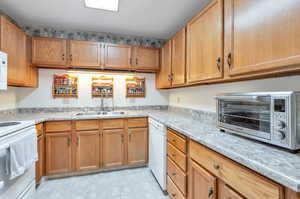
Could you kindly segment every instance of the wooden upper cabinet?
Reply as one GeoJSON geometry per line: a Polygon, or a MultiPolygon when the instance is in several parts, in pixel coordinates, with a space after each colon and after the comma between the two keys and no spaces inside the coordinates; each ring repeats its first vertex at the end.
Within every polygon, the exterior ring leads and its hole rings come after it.
{"type": "Polygon", "coordinates": [[[135,46],[137,47],[133,47],[133,58],[132,62],[133,68],[134,69],[137,71],[158,71],[160,66],[159,61],[159,49],[155,48],[143,47],[135,46]]]}
{"type": "Polygon", "coordinates": [[[148,157],[148,129],[146,128],[129,128],[128,131],[128,163],[129,165],[136,164],[143,164],[147,163],[148,157]]]}
{"type": "Polygon", "coordinates": [[[171,84],[171,76],[172,58],[172,43],[170,39],[161,49],[161,65],[160,70],[157,75],[157,88],[170,88],[171,84]]]}
{"type": "Polygon", "coordinates": [[[81,41],[77,41],[73,40],[71,41],[70,42],[70,65],[77,68],[95,68],[99,69],[101,64],[101,44],[97,42],[81,41]]]}
{"type": "Polygon", "coordinates": [[[32,60],[33,64],[38,66],[57,67],[66,67],[67,61],[67,50],[66,45],[67,47],[67,41],[63,39],[49,38],[38,38],[34,37],[32,41],[32,60]]]}
{"type": "Polygon", "coordinates": [[[178,86],[183,85],[185,84],[186,70],[186,30],[184,27],[184,29],[177,33],[172,39],[172,86],[178,86]]]}
{"type": "Polygon", "coordinates": [[[100,164],[100,149],[99,132],[97,131],[78,131],[80,132],[76,132],[76,139],[75,143],[76,147],[76,170],[79,171],[94,170],[99,168],[100,164]]]}
{"type": "Polygon", "coordinates": [[[189,198],[192,199],[216,199],[217,197],[217,178],[212,175],[192,160],[190,160],[189,185],[189,198]]]}
{"type": "Polygon", "coordinates": [[[106,44],[104,48],[104,53],[105,51],[104,58],[104,69],[128,70],[131,68],[132,58],[132,47],[127,45],[111,44],[106,44]]]}
{"type": "Polygon", "coordinates": [[[300,29],[300,6],[299,1],[291,0],[279,0],[275,2],[271,0],[225,0],[225,51],[226,65],[229,69],[230,76],[243,75],[253,73],[262,74],[266,72],[283,72],[292,71],[296,69],[300,70],[300,39],[299,35],[300,29]]]}
{"type": "Polygon", "coordinates": [[[210,4],[188,23],[187,28],[187,79],[188,83],[194,83],[217,79],[222,78],[223,74],[222,72],[223,70],[223,30],[223,0],[213,0],[210,4]]]}
{"type": "Polygon", "coordinates": [[[25,86],[29,87],[33,87],[34,88],[38,87],[39,80],[38,76],[39,72],[38,73],[38,68],[33,66],[32,63],[32,38],[29,36],[27,36],[26,39],[26,62],[27,72],[25,86]]]}
{"type": "Polygon", "coordinates": [[[26,61],[26,34],[19,28],[5,17],[1,16],[1,33],[0,50],[8,54],[8,85],[13,86],[22,86],[25,84],[26,80],[26,74],[27,70],[26,61]]]}
{"type": "Polygon", "coordinates": [[[113,129],[111,130],[104,130],[103,133],[103,166],[104,168],[108,168],[122,166],[124,165],[125,158],[124,155],[125,140],[124,131],[123,129],[113,129]]]}
{"type": "Polygon", "coordinates": [[[70,132],[66,133],[62,133],[46,134],[46,175],[61,174],[67,173],[71,171],[72,171],[71,159],[72,157],[72,137],[70,132]]]}

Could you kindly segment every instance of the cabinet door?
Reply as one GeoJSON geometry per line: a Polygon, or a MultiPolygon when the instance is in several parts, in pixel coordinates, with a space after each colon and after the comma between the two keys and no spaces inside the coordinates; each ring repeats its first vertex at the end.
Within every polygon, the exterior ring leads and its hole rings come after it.
{"type": "Polygon", "coordinates": [[[192,160],[190,160],[190,164],[189,179],[189,195],[190,199],[216,199],[217,194],[216,183],[216,178],[192,160]]]}
{"type": "Polygon", "coordinates": [[[171,84],[171,72],[172,54],[172,43],[170,39],[162,48],[161,51],[161,65],[160,70],[157,75],[157,88],[170,88],[171,84]]]}
{"type": "Polygon", "coordinates": [[[184,29],[177,33],[172,39],[172,86],[176,86],[183,85],[185,84],[186,70],[186,30],[184,27],[184,29]]]}
{"type": "Polygon", "coordinates": [[[138,71],[158,71],[159,69],[159,49],[154,48],[140,47],[134,47],[134,57],[132,61],[133,61],[133,68],[138,71]]]}
{"type": "Polygon", "coordinates": [[[112,130],[104,130],[103,133],[103,167],[106,168],[122,166],[124,165],[124,130],[122,129],[114,129],[112,130]]]}
{"type": "Polygon", "coordinates": [[[83,131],[79,132],[76,132],[76,170],[78,171],[93,170],[99,168],[100,162],[99,160],[100,156],[100,149],[99,132],[97,131],[83,131]]]}
{"type": "Polygon", "coordinates": [[[44,161],[44,136],[42,135],[40,136],[39,136],[37,141],[38,147],[38,161],[36,163],[36,183],[39,183],[43,175],[44,161]]]}
{"type": "Polygon", "coordinates": [[[0,41],[1,46],[0,49],[6,53],[8,54],[8,85],[13,86],[22,86],[25,84],[26,76],[26,37],[25,33],[7,19],[5,17],[1,16],[1,43],[0,41]]]}
{"type": "Polygon", "coordinates": [[[32,48],[32,60],[33,64],[40,66],[44,66],[51,67],[51,66],[56,67],[66,67],[67,60],[66,47],[66,40],[62,39],[50,38],[33,38],[32,43],[33,41],[32,48]]]}
{"type": "Polygon", "coordinates": [[[133,47],[126,45],[112,44],[108,44],[103,48],[105,48],[104,65],[104,69],[112,69],[125,70],[129,70],[131,66],[132,59],[131,54],[131,48],[133,47]]]}
{"type": "Polygon", "coordinates": [[[225,50],[226,64],[229,69],[230,76],[241,75],[252,75],[252,73],[261,74],[273,71],[273,73],[277,71],[285,72],[299,69],[300,59],[300,39],[299,34],[300,30],[300,26],[299,22],[300,18],[300,6],[299,1],[291,0],[279,0],[275,3],[271,0],[225,0],[225,50]]]}
{"type": "Polygon", "coordinates": [[[98,68],[99,70],[101,63],[101,52],[100,43],[95,42],[83,41],[76,41],[72,40],[74,41],[70,41],[70,65],[77,68],[98,68]]]}
{"type": "Polygon", "coordinates": [[[46,175],[61,174],[70,172],[72,168],[71,165],[71,133],[54,133],[52,134],[47,134],[46,137],[46,175]]]}
{"type": "Polygon", "coordinates": [[[218,198],[221,199],[246,199],[243,197],[232,189],[227,185],[223,182],[219,180],[218,183],[218,198]]]}
{"type": "Polygon", "coordinates": [[[193,83],[200,82],[217,79],[222,77],[223,66],[222,62],[223,52],[223,0],[213,0],[206,8],[187,25],[187,79],[188,83],[193,83]]]}
{"type": "Polygon", "coordinates": [[[146,128],[129,128],[128,131],[128,163],[129,165],[138,164],[143,164],[147,163],[148,155],[148,129],[146,128]]]}
{"type": "Polygon", "coordinates": [[[25,86],[30,87],[38,87],[38,68],[32,65],[32,38],[29,36],[27,36],[26,39],[26,59],[27,75],[25,86]]]}

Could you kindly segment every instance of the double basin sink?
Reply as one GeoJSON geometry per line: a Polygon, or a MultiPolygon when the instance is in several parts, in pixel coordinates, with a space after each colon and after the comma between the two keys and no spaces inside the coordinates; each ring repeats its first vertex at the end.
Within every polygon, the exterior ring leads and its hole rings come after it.
{"type": "Polygon", "coordinates": [[[98,112],[92,111],[90,112],[80,112],[73,115],[78,116],[82,116],[97,115],[105,115],[103,116],[108,115],[106,116],[115,115],[123,115],[126,113],[122,111],[100,111],[98,112]]]}

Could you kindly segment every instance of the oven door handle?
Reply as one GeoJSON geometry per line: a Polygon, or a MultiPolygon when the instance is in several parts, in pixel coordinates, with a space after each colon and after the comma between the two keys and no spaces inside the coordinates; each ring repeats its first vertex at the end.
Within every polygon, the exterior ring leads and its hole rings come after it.
{"type": "Polygon", "coordinates": [[[262,96],[217,96],[214,98],[218,100],[229,101],[239,101],[243,102],[241,101],[250,102],[260,102],[260,97],[262,96]]]}

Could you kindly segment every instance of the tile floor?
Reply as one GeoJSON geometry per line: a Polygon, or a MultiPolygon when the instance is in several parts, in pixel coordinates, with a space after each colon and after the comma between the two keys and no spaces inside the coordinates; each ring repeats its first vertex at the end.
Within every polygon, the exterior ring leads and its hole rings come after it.
{"type": "Polygon", "coordinates": [[[164,195],[155,179],[148,168],[140,168],[136,169],[132,169],[102,173],[83,176],[66,178],[46,181],[44,182],[38,187],[36,199],[166,199],[170,198],[164,195]]]}

